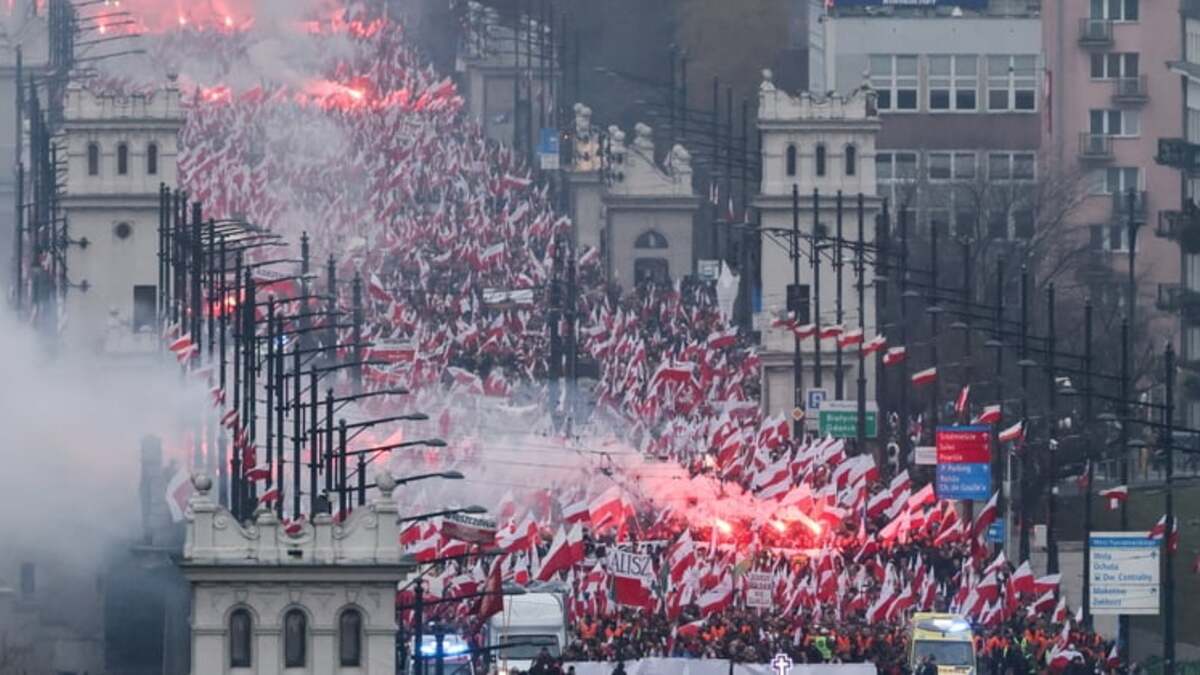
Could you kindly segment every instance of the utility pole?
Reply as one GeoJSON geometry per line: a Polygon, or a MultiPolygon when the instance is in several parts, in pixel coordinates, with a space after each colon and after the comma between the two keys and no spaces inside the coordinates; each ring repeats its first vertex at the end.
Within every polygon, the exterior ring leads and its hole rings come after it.
{"type": "MultiPolygon", "coordinates": [[[[1028,373],[1030,362],[1028,356],[1028,327],[1029,275],[1027,267],[1022,263],[1020,286],[1021,295],[1020,352],[1021,402],[1021,412],[1023,423],[1028,424],[1028,404],[1029,398],[1028,373]]],[[[1028,447],[1019,455],[1019,472],[1020,478],[1015,491],[1020,498],[1019,525],[1019,539],[1018,543],[1020,559],[1025,560],[1029,559],[1030,547],[1028,502],[1028,479],[1030,468],[1028,447]]],[[[1010,463],[1012,453],[1010,448],[1010,463]]]]}
{"type": "Polygon", "coordinates": [[[788,294],[791,307],[793,326],[793,423],[792,436],[797,441],[803,437],[805,422],[802,416],[795,413],[804,409],[802,373],[803,363],[801,339],[794,329],[801,320],[801,308],[807,306],[807,299],[801,295],[799,256],[800,239],[799,224],[799,192],[797,183],[792,185],[792,229],[789,252],[793,269],[793,292],[788,294]]]}
{"type": "MultiPolygon", "coordinates": [[[[1092,400],[1093,336],[1093,305],[1089,297],[1085,305],[1085,344],[1084,369],[1084,406],[1083,423],[1085,447],[1085,481],[1086,485],[1084,499],[1084,531],[1083,535],[1084,551],[1083,561],[1085,566],[1090,565],[1090,535],[1093,525],[1093,513],[1092,506],[1094,490],[1092,483],[1094,477],[1093,454],[1094,441],[1092,400]]],[[[1090,575],[1084,573],[1083,580],[1082,603],[1085,627],[1091,628],[1092,616],[1090,612],[1090,575]]]]}
{"type": "MultiPolygon", "coordinates": [[[[836,246],[834,255],[836,298],[835,307],[835,323],[844,330],[843,283],[843,266],[844,262],[843,249],[843,192],[839,189],[836,194],[836,246]]],[[[844,400],[843,353],[841,339],[835,339],[836,348],[835,353],[835,399],[844,400]]]]}
{"type": "Polygon", "coordinates": [[[1056,501],[1058,462],[1058,442],[1056,438],[1058,427],[1056,408],[1056,391],[1057,387],[1055,367],[1056,334],[1055,313],[1055,288],[1052,282],[1046,289],[1047,303],[1047,326],[1048,330],[1047,349],[1047,399],[1048,403],[1047,424],[1048,454],[1047,459],[1049,463],[1047,505],[1047,573],[1052,574],[1059,572],[1059,560],[1056,533],[1056,501]]]}
{"type": "MultiPolygon", "coordinates": [[[[1132,420],[1129,407],[1130,389],[1130,317],[1128,313],[1122,320],[1120,333],[1121,341],[1121,354],[1119,406],[1120,427],[1118,454],[1120,458],[1120,479],[1122,485],[1129,486],[1129,462],[1128,453],[1132,420]]],[[[1122,660],[1128,663],[1129,647],[1129,616],[1121,613],[1118,617],[1118,650],[1122,660]]],[[[1127,532],[1129,528],[1127,500],[1119,500],[1119,522],[1121,531],[1127,532]]]]}
{"type": "Polygon", "coordinates": [[[810,251],[813,274],[813,322],[815,329],[813,334],[814,348],[814,388],[821,388],[823,383],[822,362],[821,327],[821,292],[820,283],[821,273],[820,250],[817,242],[821,238],[820,211],[820,191],[814,188],[813,193],[813,218],[810,245],[810,251]]]}
{"type": "MultiPolygon", "coordinates": [[[[862,336],[862,341],[865,342],[865,323],[866,319],[865,302],[865,214],[864,195],[860,192],[857,196],[857,239],[855,251],[856,290],[858,306],[858,323],[862,336]]],[[[864,346],[861,342],[857,347],[857,379],[856,383],[857,413],[856,443],[858,454],[866,451],[866,387],[864,346]]],[[[842,352],[839,347],[839,357],[842,352]]],[[[839,384],[841,379],[839,370],[839,384]]]]}
{"type": "Polygon", "coordinates": [[[1164,356],[1165,378],[1165,398],[1163,439],[1159,442],[1164,449],[1166,466],[1165,479],[1165,529],[1163,540],[1164,579],[1162,596],[1163,600],[1163,647],[1164,675],[1174,675],[1176,671],[1176,661],[1174,557],[1174,548],[1171,544],[1174,535],[1177,530],[1174,512],[1173,492],[1174,456],[1174,393],[1176,370],[1174,346],[1168,340],[1164,356]]]}

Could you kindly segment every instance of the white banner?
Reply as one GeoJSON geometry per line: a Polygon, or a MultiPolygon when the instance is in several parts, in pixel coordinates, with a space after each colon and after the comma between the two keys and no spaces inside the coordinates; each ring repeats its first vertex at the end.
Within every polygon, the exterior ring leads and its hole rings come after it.
{"type": "MultiPolygon", "coordinates": [[[[654,658],[649,658],[624,663],[627,675],[730,675],[730,666],[728,660],[718,659],[654,658]]],[[[794,664],[787,669],[787,675],[877,675],[876,666],[868,663],[855,664],[794,664]]],[[[616,666],[616,662],[567,662],[563,667],[574,666],[576,675],[610,675],[616,666]]],[[[734,663],[732,671],[734,675],[779,675],[778,669],[769,664],[754,664],[734,663]]]]}
{"type": "Polygon", "coordinates": [[[746,577],[746,593],[745,598],[747,607],[764,608],[769,608],[773,605],[772,591],[773,581],[771,572],[747,572],[746,577]]]}

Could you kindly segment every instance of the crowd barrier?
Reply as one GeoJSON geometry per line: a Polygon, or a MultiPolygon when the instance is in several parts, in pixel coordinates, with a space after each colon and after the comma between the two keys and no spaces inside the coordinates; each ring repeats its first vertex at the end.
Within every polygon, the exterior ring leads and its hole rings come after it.
{"type": "MultiPolygon", "coordinates": [[[[735,663],[730,671],[730,661],[722,659],[649,658],[625,662],[624,666],[627,675],[731,675],[770,675],[780,675],[777,669],[769,663],[753,664],[749,663],[735,663]]],[[[869,663],[848,664],[794,664],[785,675],[877,675],[876,667],[869,663]]],[[[565,666],[574,666],[576,675],[610,675],[616,667],[616,662],[568,662],[565,666]]]]}

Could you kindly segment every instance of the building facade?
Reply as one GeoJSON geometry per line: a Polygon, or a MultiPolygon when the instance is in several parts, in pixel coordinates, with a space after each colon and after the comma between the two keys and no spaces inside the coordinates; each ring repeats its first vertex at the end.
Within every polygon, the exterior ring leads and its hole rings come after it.
{"type": "Polygon", "coordinates": [[[965,16],[883,11],[874,14],[838,12],[824,18],[825,81],[831,90],[847,94],[867,79],[876,94],[880,125],[875,159],[880,196],[888,200],[897,223],[901,214],[918,237],[936,226],[942,235],[1018,237],[1026,216],[1017,197],[992,198],[988,191],[994,185],[1036,181],[1043,105],[1041,93],[1041,22],[1035,11],[1015,15],[1010,7],[996,7],[995,13],[983,12],[965,16]],[[988,202],[1002,202],[1004,213],[984,213],[997,208],[988,202]]]}
{"type": "MultiPolygon", "coordinates": [[[[1073,168],[1086,178],[1086,196],[1072,223],[1087,230],[1091,247],[1107,257],[1115,269],[1124,271],[1129,265],[1131,228],[1135,234],[1133,247],[1136,283],[1131,297],[1126,283],[1106,290],[1119,300],[1123,313],[1153,311],[1158,285],[1179,280],[1180,254],[1174,243],[1153,237],[1152,228],[1163,212],[1180,210],[1181,180],[1175,170],[1155,163],[1159,138],[1180,136],[1184,104],[1179,78],[1164,65],[1180,58],[1182,37],[1178,4],[1122,0],[1083,2],[1047,0],[1043,4],[1044,38],[1050,107],[1044,129],[1044,155],[1060,165],[1073,168]],[[1125,307],[1131,299],[1136,307],[1125,307]]],[[[1175,334],[1170,322],[1155,321],[1155,327],[1168,334],[1175,334]]]]}
{"type": "Polygon", "coordinates": [[[151,353],[156,347],[156,320],[158,284],[159,185],[176,183],[177,133],[183,121],[178,92],[173,83],[151,94],[122,97],[96,94],[73,82],[66,91],[59,152],[66,155],[66,179],[62,204],[70,240],[66,265],[70,288],[66,294],[65,341],[77,348],[110,355],[151,353]]]}
{"type": "MultiPolygon", "coordinates": [[[[759,212],[762,232],[760,277],[762,308],[753,321],[762,333],[762,405],[768,414],[790,413],[794,407],[793,332],[789,327],[773,327],[774,320],[789,312],[788,286],[798,283],[796,294],[807,308],[793,323],[826,327],[844,324],[844,332],[862,327],[868,339],[877,331],[873,290],[866,292],[861,308],[857,301],[853,246],[859,231],[858,196],[862,195],[862,233],[866,245],[874,241],[876,216],[881,208],[876,176],[876,141],[881,125],[874,106],[874,93],[864,87],[846,96],[815,97],[803,92],[796,97],[777,88],[768,70],[759,90],[758,125],[762,140],[762,181],[753,205],[759,212]],[[790,251],[794,218],[798,221],[799,260],[797,282],[790,251]],[[809,246],[813,236],[837,239],[840,230],[842,247],[825,240],[819,248],[809,246]],[[844,204],[839,212],[836,194],[841,191],[844,204]],[[841,250],[842,267],[838,269],[836,248],[841,250]],[[814,266],[811,253],[815,251],[818,263],[814,266]]],[[[858,372],[857,349],[842,350],[835,339],[802,339],[802,389],[828,387],[832,398],[851,399],[858,372]],[[818,346],[825,355],[818,372],[818,346]],[[839,378],[844,385],[840,398],[836,388],[839,378]]],[[[871,266],[867,264],[862,281],[865,289],[873,289],[871,266]]],[[[868,380],[873,372],[873,358],[865,361],[868,380]]],[[[874,400],[873,386],[867,396],[874,400]]]]}
{"type": "Polygon", "coordinates": [[[192,603],[191,632],[192,675],[244,674],[269,675],[298,674],[395,675],[397,627],[395,602],[397,585],[415,567],[401,558],[396,504],[391,495],[396,483],[385,471],[377,476],[379,491],[369,505],[355,510],[345,522],[336,525],[328,514],[319,514],[297,534],[288,534],[270,509],[260,509],[253,523],[243,526],[211,496],[212,480],[204,476],[193,477],[194,495],[190,501],[186,540],[180,565],[191,586],[192,603]]]}

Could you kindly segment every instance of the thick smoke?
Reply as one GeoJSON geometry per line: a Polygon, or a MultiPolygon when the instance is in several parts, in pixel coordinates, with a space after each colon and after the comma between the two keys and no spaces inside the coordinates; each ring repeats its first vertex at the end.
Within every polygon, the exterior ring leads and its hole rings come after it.
{"type": "MultiPolygon", "coordinates": [[[[167,439],[180,439],[190,417],[204,406],[203,388],[185,386],[177,370],[161,365],[106,364],[86,354],[48,353],[44,342],[27,326],[16,324],[8,313],[0,313],[0,348],[6,356],[5,385],[0,391],[0,410],[6,411],[0,427],[0,458],[4,488],[0,493],[0,563],[16,560],[56,560],[80,565],[80,571],[95,569],[107,544],[136,536],[139,526],[138,481],[141,437],[151,433],[167,439]]],[[[164,455],[184,460],[183,450],[166,443],[164,455]]]]}

